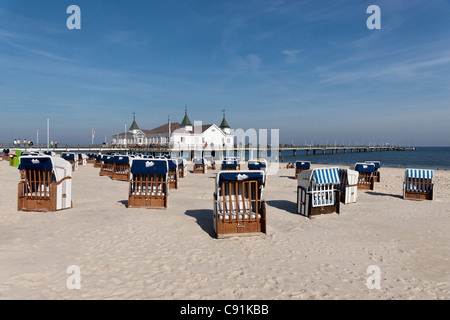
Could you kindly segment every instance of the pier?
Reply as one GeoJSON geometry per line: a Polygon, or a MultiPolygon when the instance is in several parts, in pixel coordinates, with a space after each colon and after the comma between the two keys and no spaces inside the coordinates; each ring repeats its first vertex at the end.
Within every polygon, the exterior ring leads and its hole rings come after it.
{"type": "MultiPolygon", "coordinates": [[[[295,146],[290,145],[270,146],[254,146],[250,145],[242,146],[235,146],[231,148],[224,149],[220,147],[215,147],[199,145],[188,145],[181,147],[175,147],[168,145],[146,146],[127,146],[106,144],[88,145],[61,145],[56,148],[49,148],[49,150],[59,153],[68,152],[93,153],[122,153],[142,153],[155,155],[170,154],[174,156],[182,156],[191,159],[197,156],[201,156],[205,154],[211,154],[217,159],[221,160],[227,156],[233,156],[236,154],[243,159],[248,151],[249,159],[264,157],[269,151],[273,157],[273,152],[278,152],[278,156],[281,157],[283,152],[288,153],[292,152],[292,156],[296,156],[298,151],[304,151],[307,156],[344,153],[348,153],[398,151],[416,151],[418,147],[388,146],[369,146],[363,145],[359,146],[329,145],[317,145],[295,146]]],[[[17,149],[29,151],[47,151],[47,146],[42,144],[35,146],[26,148],[14,146],[13,144],[0,144],[1,150],[6,149],[17,149]]]]}

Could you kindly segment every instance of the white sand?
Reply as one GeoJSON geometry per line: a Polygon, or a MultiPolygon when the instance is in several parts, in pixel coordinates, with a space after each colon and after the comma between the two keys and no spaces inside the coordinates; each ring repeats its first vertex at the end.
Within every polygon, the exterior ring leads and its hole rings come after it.
{"type": "Polygon", "coordinates": [[[374,191],[359,191],[357,203],[341,205],[341,214],[328,214],[309,219],[295,214],[297,185],[293,177],[295,169],[280,169],[277,175],[270,177],[264,194],[267,202],[268,230],[267,236],[223,239],[214,239],[212,223],[213,196],[216,171],[209,171],[206,175],[189,173],[180,183],[179,190],[170,190],[168,210],[126,209],[128,184],[99,175],[99,169],[89,165],[73,173],[73,209],[44,213],[16,211],[19,171],[3,161],[0,165],[0,299],[450,299],[450,171],[435,170],[435,201],[405,200],[401,198],[404,169],[381,168],[381,182],[376,184],[374,191]],[[68,290],[66,283],[69,276],[65,271],[69,265],[79,265],[81,272],[81,289],[68,290]],[[378,265],[381,271],[381,289],[368,289],[365,282],[369,276],[366,272],[369,265],[378,265]]]}

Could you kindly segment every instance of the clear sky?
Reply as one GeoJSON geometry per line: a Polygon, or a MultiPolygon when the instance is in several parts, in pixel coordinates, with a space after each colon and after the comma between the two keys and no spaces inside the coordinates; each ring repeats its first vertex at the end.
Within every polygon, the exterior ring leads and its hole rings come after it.
{"type": "Polygon", "coordinates": [[[15,138],[36,140],[36,129],[42,142],[46,141],[46,118],[50,118],[51,139],[61,143],[91,143],[91,128],[96,129],[95,142],[99,143],[130,126],[134,111],[140,129],[151,129],[166,123],[169,116],[172,122],[181,122],[186,104],[190,120],[220,124],[224,108],[231,128],[280,129],[280,143],[381,144],[387,142],[406,145],[450,145],[450,0],[369,0],[307,0],[244,0],[113,0],[0,0],[0,142],[11,142],[15,138]],[[73,4],[81,7],[81,30],[69,30],[66,25],[68,6],[73,4]],[[369,16],[366,12],[369,5],[378,5],[381,10],[381,29],[369,30],[365,24],[369,16]]]}

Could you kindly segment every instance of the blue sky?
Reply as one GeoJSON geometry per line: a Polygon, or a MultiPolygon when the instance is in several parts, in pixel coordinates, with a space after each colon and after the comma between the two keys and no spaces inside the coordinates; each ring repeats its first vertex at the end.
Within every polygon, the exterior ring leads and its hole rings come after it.
{"type": "Polygon", "coordinates": [[[0,142],[10,142],[15,138],[36,140],[36,129],[42,142],[46,141],[46,118],[50,118],[51,139],[64,143],[90,143],[92,127],[96,131],[95,142],[99,143],[130,126],[133,112],[141,129],[151,129],[167,122],[169,115],[172,122],[181,122],[186,104],[190,119],[219,124],[224,108],[231,128],[280,129],[280,143],[391,143],[407,145],[450,145],[450,0],[347,1],[327,0],[220,1],[158,0],[147,1],[65,0],[1,0],[0,5],[0,109],[1,113],[0,142]],[[381,8],[381,30],[370,30],[366,27],[367,7],[374,4],[381,8]],[[68,30],[66,8],[73,3],[81,8],[81,30],[68,30]]]}

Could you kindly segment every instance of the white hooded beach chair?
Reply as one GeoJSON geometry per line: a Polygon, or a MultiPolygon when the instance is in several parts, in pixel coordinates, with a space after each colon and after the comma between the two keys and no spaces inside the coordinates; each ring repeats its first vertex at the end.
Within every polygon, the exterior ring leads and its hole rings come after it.
{"type": "Polygon", "coordinates": [[[168,166],[169,170],[168,172],[169,188],[178,189],[179,174],[178,159],[176,158],[170,158],[172,159],[168,159],[168,166]]]}
{"type": "Polygon", "coordinates": [[[381,181],[380,176],[380,170],[379,170],[381,166],[381,162],[379,161],[366,161],[363,163],[370,164],[374,164],[375,168],[374,175],[374,182],[379,182],[381,181]]]}
{"type": "Polygon", "coordinates": [[[215,161],[213,157],[211,156],[204,156],[204,157],[207,167],[208,170],[215,170],[216,168],[215,161]]]}
{"type": "Polygon", "coordinates": [[[359,174],[357,171],[349,169],[339,169],[340,181],[340,201],[345,204],[352,203],[356,202],[357,198],[357,187],[359,174]]]}
{"type": "Polygon", "coordinates": [[[427,169],[405,169],[405,178],[403,184],[403,198],[406,199],[429,200],[434,200],[433,189],[434,184],[433,179],[434,171],[427,169]]]}
{"type": "Polygon", "coordinates": [[[371,163],[356,163],[356,164],[351,167],[351,168],[359,173],[358,182],[358,189],[367,190],[374,190],[375,174],[375,164],[371,163]]]}
{"type": "Polygon", "coordinates": [[[127,155],[117,155],[112,157],[113,167],[113,169],[111,177],[113,180],[124,181],[130,181],[130,159],[132,159],[132,157],[127,155]]]}
{"type": "Polygon", "coordinates": [[[168,202],[169,186],[168,177],[169,167],[167,159],[141,159],[137,158],[132,160],[131,165],[131,177],[129,190],[128,203],[129,208],[137,207],[146,208],[167,208],[168,202]]]}
{"type": "Polygon", "coordinates": [[[78,164],[82,166],[86,166],[87,165],[87,161],[88,157],[87,155],[82,153],[78,153],[78,164]]]}
{"type": "Polygon", "coordinates": [[[61,156],[61,158],[71,163],[72,167],[72,171],[77,171],[78,169],[78,154],[74,153],[62,153],[61,156]]]}
{"type": "Polygon", "coordinates": [[[265,202],[263,197],[264,181],[264,171],[222,171],[217,174],[216,181],[216,189],[214,195],[214,211],[213,216],[214,230],[218,238],[222,238],[235,235],[253,235],[266,233],[266,211],[265,202]]]}
{"type": "Polygon", "coordinates": [[[42,155],[38,156],[26,156],[20,157],[20,164],[18,169],[24,172],[23,177],[18,186],[18,211],[56,211],[73,207],[72,206],[71,188],[72,184],[72,165],[67,161],[61,158],[42,155]]]}
{"type": "Polygon", "coordinates": [[[308,170],[310,169],[310,165],[311,165],[310,161],[296,161],[295,164],[295,179],[299,178],[298,177],[298,174],[303,171],[308,170]]]}
{"type": "Polygon", "coordinates": [[[301,171],[298,176],[297,201],[297,213],[304,216],[309,217],[312,215],[331,213],[335,212],[340,213],[340,183],[339,168],[316,168],[316,169],[301,171]]]}
{"type": "Polygon", "coordinates": [[[193,173],[207,173],[207,166],[206,162],[204,158],[198,158],[198,157],[193,159],[193,173]]]}

